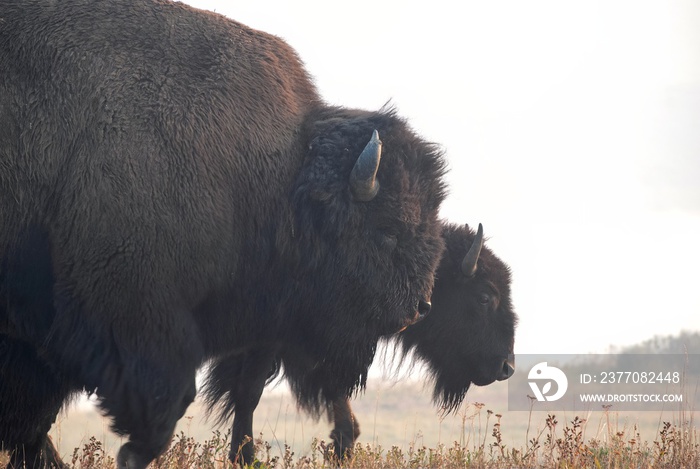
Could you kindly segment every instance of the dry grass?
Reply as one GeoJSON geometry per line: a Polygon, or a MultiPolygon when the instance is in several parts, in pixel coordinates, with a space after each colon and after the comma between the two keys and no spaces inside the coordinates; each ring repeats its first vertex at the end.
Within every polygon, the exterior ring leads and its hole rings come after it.
{"type": "MultiPolygon", "coordinates": [[[[354,401],[353,406],[361,421],[363,433],[351,459],[343,462],[342,467],[367,469],[422,468],[480,468],[489,469],[534,468],[575,469],[582,468],[637,469],[700,469],[700,434],[696,425],[695,413],[686,402],[674,410],[626,414],[609,408],[581,415],[563,413],[555,415],[542,411],[518,412],[495,412],[479,402],[464,404],[456,415],[441,417],[437,425],[428,423],[427,414],[435,415],[430,399],[413,384],[380,389],[374,397],[370,392],[354,401]]],[[[290,396],[283,393],[276,396],[265,395],[256,413],[257,421],[264,424],[255,429],[256,468],[336,468],[329,442],[309,429],[290,424],[287,417],[290,396]]],[[[181,423],[167,452],[149,467],[153,469],[178,469],[183,468],[226,469],[234,467],[228,460],[230,433],[220,431],[196,431],[192,415],[200,415],[202,411],[195,403],[181,423]]],[[[77,429],[59,421],[53,431],[54,440],[66,463],[76,469],[115,469],[115,452],[124,441],[113,440],[105,424],[88,427],[81,417],[77,429]],[[79,442],[67,446],[61,442],[62,436],[77,436],[81,427],[85,432],[79,442]]],[[[470,391],[470,397],[502,405],[507,401],[507,387],[503,382],[470,391]]],[[[7,464],[8,455],[0,452],[0,469],[7,464]]],[[[292,407],[290,420],[302,417],[292,407]]]]}
{"type": "MultiPolygon", "coordinates": [[[[653,441],[642,441],[636,426],[618,428],[616,413],[603,413],[596,425],[577,416],[566,422],[560,422],[555,415],[548,415],[543,422],[533,423],[532,428],[538,428],[523,447],[511,447],[506,444],[503,435],[507,428],[504,416],[485,409],[484,405],[476,403],[469,407],[472,411],[462,413],[464,432],[451,444],[440,444],[432,448],[412,443],[406,449],[396,446],[386,447],[365,443],[357,443],[353,459],[343,462],[343,467],[369,469],[422,468],[550,468],[563,469],[586,468],[634,469],[657,468],[700,468],[700,438],[691,413],[678,412],[676,423],[663,422],[653,441]],[[586,433],[595,433],[596,437],[587,438],[586,433]]],[[[174,469],[185,468],[222,469],[234,467],[227,460],[230,435],[216,430],[208,440],[198,441],[182,432],[175,436],[168,451],[150,466],[154,469],[174,469]]],[[[336,467],[333,461],[332,450],[326,441],[313,438],[308,452],[298,457],[287,444],[278,451],[260,435],[254,442],[256,448],[257,468],[296,468],[303,469],[336,467]]],[[[80,448],[76,448],[67,462],[75,469],[115,469],[115,460],[98,439],[92,437],[80,448]]],[[[6,455],[0,454],[0,466],[6,465],[6,455]]]]}

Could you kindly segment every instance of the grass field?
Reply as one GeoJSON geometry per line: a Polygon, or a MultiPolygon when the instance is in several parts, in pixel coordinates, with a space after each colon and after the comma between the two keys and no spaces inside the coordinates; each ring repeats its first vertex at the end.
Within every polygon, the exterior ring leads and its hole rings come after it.
{"type": "MultiPolygon", "coordinates": [[[[700,468],[700,443],[694,411],[676,407],[664,411],[625,413],[608,410],[594,410],[578,415],[559,413],[552,415],[544,411],[507,411],[507,382],[470,390],[465,403],[454,415],[443,415],[430,404],[430,392],[421,384],[407,379],[395,384],[373,379],[365,392],[352,403],[362,430],[353,459],[343,466],[362,468],[436,467],[533,468],[537,467],[568,468],[600,467],[611,468],[700,468]]],[[[332,467],[325,458],[330,424],[323,419],[317,422],[297,412],[295,405],[284,386],[266,392],[256,413],[254,430],[258,457],[267,467],[332,467]]],[[[51,435],[65,461],[77,468],[114,468],[114,457],[122,441],[109,431],[107,422],[94,409],[82,404],[61,415],[51,435]]],[[[152,466],[163,468],[227,467],[228,440],[227,427],[218,427],[205,419],[203,409],[195,402],[180,422],[169,452],[152,466]]]]}

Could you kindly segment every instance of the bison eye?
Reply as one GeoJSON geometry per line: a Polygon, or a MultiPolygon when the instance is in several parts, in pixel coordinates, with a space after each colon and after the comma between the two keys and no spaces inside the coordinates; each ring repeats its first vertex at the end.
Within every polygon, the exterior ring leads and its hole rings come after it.
{"type": "Polygon", "coordinates": [[[479,304],[483,305],[487,305],[489,304],[491,299],[490,295],[489,295],[485,293],[480,293],[478,299],[479,304]]]}

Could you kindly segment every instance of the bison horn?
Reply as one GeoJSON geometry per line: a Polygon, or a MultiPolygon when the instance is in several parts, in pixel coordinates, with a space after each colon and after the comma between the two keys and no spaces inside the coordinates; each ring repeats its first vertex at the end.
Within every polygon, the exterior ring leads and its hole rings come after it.
{"type": "Polygon", "coordinates": [[[353,195],[356,200],[364,202],[372,200],[376,195],[380,186],[376,179],[376,175],[379,165],[381,154],[382,143],[379,139],[378,132],[374,130],[372,137],[360,155],[355,164],[350,176],[350,187],[353,195]]]}
{"type": "Polygon", "coordinates": [[[466,277],[470,278],[474,276],[476,272],[478,259],[483,245],[483,228],[481,222],[478,227],[477,233],[468,252],[467,253],[464,258],[461,265],[462,272],[466,277]]]}

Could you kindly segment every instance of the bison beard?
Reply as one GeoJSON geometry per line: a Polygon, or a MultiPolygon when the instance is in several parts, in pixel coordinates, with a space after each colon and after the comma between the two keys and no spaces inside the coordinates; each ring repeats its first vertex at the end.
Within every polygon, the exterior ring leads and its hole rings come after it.
{"type": "Polygon", "coordinates": [[[437,213],[444,196],[444,160],[434,146],[421,140],[391,109],[369,112],[324,105],[293,49],[279,39],[216,15],[173,2],[116,0],[107,2],[28,0],[20,3],[4,2],[0,10],[0,288],[3,304],[0,308],[0,411],[19,405],[26,432],[15,433],[15,421],[0,414],[0,445],[17,452],[30,448],[33,467],[46,467],[54,455],[45,434],[58,407],[77,389],[95,390],[116,432],[130,436],[118,455],[119,468],[143,468],[166,448],[176,422],[195,395],[195,370],[207,359],[251,352],[266,376],[278,344],[286,344],[334,373],[326,388],[346,397],[363,384],[378,338],[414,322],[420,305],[430,297],[436,267],[443,249],[437,213]],[[35,409],[12,396],[38,382],[36,398],[47,405],[35,409]],[[28,240],[33,247],[36,258],[24,255],[28,240]]]}
{"type": "MultiPolygon", "coordinates": [[[[453,412],[458,408],[471,384],[483,385],[509,378],[514,371],[512,362],[515,328],[517,321],[510,299],[510,270],[483,242],[483,233],[481,225],[476,233],[465,226],[458,226],[445,223],[442,232],[446,248],[436,274],[432,311],[428,317],[392,338],[398,342],[402,360],[408,358],[412,352],[426,363],[434,382],[434,403],[453,412]]],[[[337,456],[348,456],[359,433],[359,425],[352,411],[347,395],[340,394],[333,384],[335,372],[324,363],[315,361],[298,349],[278,344],[277,355],[267,355],[265,365],[260,367],[259,355],[245,354],[217,358],[211,364],[204,391],[210,410],[218,407],[220,421],[226,420],[234,414],[230,460],[250,462],[254,457],[252,444],[243,445],[246,436],[252,436],[253,413],[266,384],[282,370],[300,406],[317,418],[324,408],[335,425],[331,435],[337,456]]]]}

